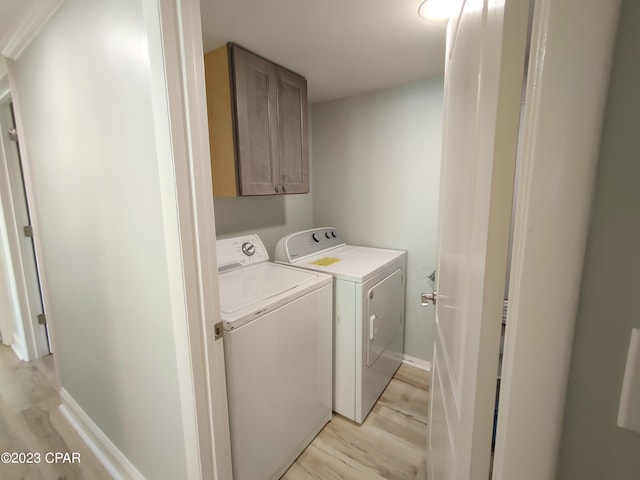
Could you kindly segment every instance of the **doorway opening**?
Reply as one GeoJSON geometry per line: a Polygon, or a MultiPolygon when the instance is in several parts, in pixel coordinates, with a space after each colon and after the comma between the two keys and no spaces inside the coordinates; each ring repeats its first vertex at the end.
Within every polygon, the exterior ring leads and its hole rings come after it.
{"type": "Polygon", "coordinates": [[[5,345],[10,345],[19,358],[26,361],[39,359],[52,353],[51,343],[45,314],[40,273],[34,243],[34,234],[28,200],[26,178],[21,156],[19,140],[20,135],[16,126],[16,115],[10,92],[0,98],[0,147],[2,151],[0,169],[0,181],[3,185],[0,203],[2,210],[1,220],[3,233],[0,244],[0,253],[2,257],[5,290],[10,304],[9,318],[0,324],[0,334],[5,345]]]}

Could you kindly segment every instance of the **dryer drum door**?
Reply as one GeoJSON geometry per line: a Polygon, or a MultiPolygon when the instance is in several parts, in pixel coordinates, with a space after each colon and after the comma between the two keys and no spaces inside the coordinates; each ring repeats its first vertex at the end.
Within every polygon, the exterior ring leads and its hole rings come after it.
{"type": "MultiPolygon", "coordinates": [[[[366,327],[368,331],[367,354],[367,367],[372,366],[402,329],[404,305],[403,284],[403,270],[399,268],[369,289],[367,293],[367,317],[368,321],[366,327]]],[[[389,352],[395,356],[399,352],[389,352]]]]}

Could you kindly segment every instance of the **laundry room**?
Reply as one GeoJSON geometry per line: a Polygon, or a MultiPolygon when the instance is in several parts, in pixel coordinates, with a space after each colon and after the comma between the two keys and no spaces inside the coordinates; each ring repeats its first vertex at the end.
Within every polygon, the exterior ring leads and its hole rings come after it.
{"type": "MultiPolygon", "coordinates": [[[[448,31],[449,54],[445,59],[445,24],[418,18],[420,0],[369,1],[237,0],[0,1],[0,107],[14,122],[0,122],[1,259],[0,320],[2,383],[0,418],[7,462],[0,465],[0,478],[299,479],[326,478],[417,479],[460,478],[633,478],[639,470],[635,373],[637,369],[637,268],[631,268],[638,242],[637,157],[638,68],[637,61],[639,1],[610,1],[464,2],[448,31]],[[240,106],[270,125],[249,130],[260,152],[277,153],[278,164],[258,163],[253,170],[210,161],[209,100],[228,106],[226,120],[212,130],[225,134],[241,127],[230,101],[249,81],[261,101],[240,106]],[[518,191],[499,416],[494,415],[513,177],[518,191]],[[210,96],[207,54],[226,51],[226,98],[210,96]],[[80,464],[25,464],[25,451],[33,457],[82,455],[80,464]],[[251,65],[239,89],[228,72],[242,55],[251,65]],[[29,292],[24,251],[37,260],[29,292]],[[39,350],[33,332],[49,332],[50,349],[39,350]],[[517,139],[524,73],[527,77],[521,139],[517,139]],[[29,213],[18,220],[18,196],[26,197],[29,213]],[[298,113],[297,120],[281,130],[279,119],[298,113]],[[436,268],[438,291],[430,294],[436,268]]],[[[238,146],[231,134],[226,145],[229,155],[238,146]]]]}
{"type": "MultiPolygon", "coordinates": [[[[346,8],[340,1],[301,6],[286,0],[266,5],[253,1],[216,0],[201,3],[206,85],[222,315],[224,334],[233,472],[237,478],[279,477],[326,423],[330,410],[341,415],[319,437],[321,444],[351,433],[376,468],[390,469],[383,477],[421,478],[426,444],[426,399],[395,385],[381,397],[394,374],[412,376],[397,368],[404,362],[419,372],[412,383],[426,393],[433,348],[434,308],[422,306],[420,293],[432,290],[436,258],[443,103],[445,21],[425,20],[418,15],[419,1],[409,0],[399,5],[366,2],[360,9],[346,8]],[[322,286],[300,298],[294,293],[310,280],[287,283],[288,270],[263,261],[270,260],[333,276],[333,357],[327,360],[321,343],[327,318],[311,298],[322,294],[322,286]],[[382,422],[399,436],[384,444],[404,451],[394,453],[402,467],[362,439],[371,433],[351,431],[370,415],[369,424],[382,422]],[[291,328],[293,312],[307,308],[306,327],[297,325],[295,340],[277,331],[291,328]],[[258,440],[282,428],[291,444],[280,441],[278,451],[258,440]],[[326,362],[332,363],[332,405],[326,406],[326,362]],[[277,404],[298,415],[294,422],[277,404]],[[269,94],[272,78],[278,79],[276,91],[269,94]],[[297,305],[305,300],[317,306],[311,308],[297,305]],[[287,360],[296,357],[294,372],[287,360]],[[272,157],[280,157],[274,168],[272,157]]],[[[303,457],[289,469],[290,479],[307,469],[329,468],[339,472],[341,466],[317,467],[343,455],[359,458],[339,441],[334,454],[303,457]]]]}
{"type": "Polygon", "coordinates": [[[433,309],[420,306],[420,293],[433,287],[428,278],[435,269],[443,99],[444,50],[446,22],[428,21],[418,16],[419,1],[411,0],[392,6],[377,2],[347,9],[341,2],[324,2],[320,5],[294,7],[287,1],[266,6],[251,0],[239,2],[216,0],[201,3],[204,52],[208,53],[232,42],[305,77],[308,85],[308,131],[309,193],[227,197],[213,193],[217,238],[253,233],[259,234],[272,260],[277,241],[285,235],[317,227],[335,227],[350,244],[404,250],[407,254],[405,355],[424,366],[431,360],[433,340],[433,309]]]}

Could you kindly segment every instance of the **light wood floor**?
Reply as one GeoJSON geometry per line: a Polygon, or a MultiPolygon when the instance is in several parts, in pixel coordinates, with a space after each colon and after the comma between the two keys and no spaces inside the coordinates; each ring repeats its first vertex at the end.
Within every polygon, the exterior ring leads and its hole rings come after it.
{"type": "Polygon", "coordinates": [[[410,480],[426,480],[426,448],[428,391],[430,380],[429,373],[414,367],[402,365],[362,425],[350,421],[336,414],[284,475],[282,480],[332,480],[337,479],[370,480],[387,479],[410,480]]]}
{"type": "MultiPolygon", "coordinates": [[[[336,414],[285,474],[283,480],[332,480],[336,479],[371,480],[387,479],[410,480],[426,480],[426,433],[429,373],[413,367],[402,365],[363,424],[359,425],[336,414]]],[[[39,464],[24,465],[0,463],[0,480],[107,480],[112,478],[86,446],[58,410],[59,399],[54,387],[53,358],[49,357],[30,363],[20,362],[10,348],[0,344],[0,452],[26,452],[39,453],[43,456],[48,452],[80,452],[81,464],[49,464],[42,460],[39,464]]]]}
{"type": "Polygon", "coordinates": [[[55,383],[53,361],[51,356],[29,363],[20,361],[11,348],[0,344],[0,453],[9,452],[40,454],[40,464],[7,464],[0,461],[0,479],[7,480],[106,480],[112,478],[103,467],[61,414],[58,409],[59,397],[54,387],[55,383]],[[80,453],[80,464],[47,463],[45,456],[47,452],[80,453]]]}

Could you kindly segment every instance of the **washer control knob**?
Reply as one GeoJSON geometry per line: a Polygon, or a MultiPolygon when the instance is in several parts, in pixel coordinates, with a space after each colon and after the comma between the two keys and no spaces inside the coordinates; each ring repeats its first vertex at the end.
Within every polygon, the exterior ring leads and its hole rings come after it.
{"type": "Polygon", "coordinates": [[[327,239],[330,239],[331,237],[330,233],[328,232],[326,232],[325,235],[327,239]]]}
{"type": "Polygon", "coordinates": [[[337,235],[335,231],[332,231],[331,234],[332,237],[335,238],[337,237],[337,235]]]}
{"type": "Polygon", "coordinates": [[[312,238],[314,242],[318,243],[320,242],[320,238],[318,234],[318,233],[313,232],[315,233],[312,234],[312,238]]]}
{"type": "Polygon", "coordinates": [[[254,255],[255,253],[255,246],[250,242],[246,242],[242,244],[242,251],[245,255],[250,256],[254,255]]]}

